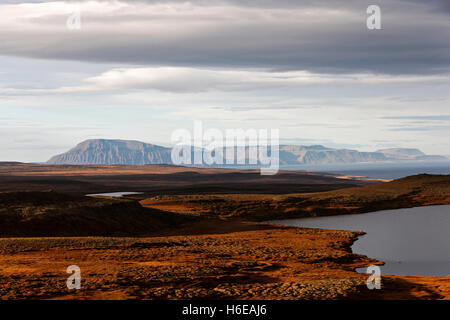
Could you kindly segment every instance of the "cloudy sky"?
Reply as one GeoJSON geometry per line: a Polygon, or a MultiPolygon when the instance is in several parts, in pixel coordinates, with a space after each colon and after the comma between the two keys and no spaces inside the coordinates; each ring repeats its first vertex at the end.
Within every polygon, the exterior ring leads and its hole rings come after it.
{"type": "Polygon", "coordinates": [[[446,0],[345,0],[249,0],[137,1],[71,1],[61,2],[0,0],[0,160],[43,161],[88,138],[122,138],[169,145],[172,131],[179,128],[191,129],[195,120],[202,120],[207,128],[279,128],[283,144],[321,144],[369,151],[389,147],[417,147],[430,154],[450,154],[450,2],[446,0]],[[367,7],[376,3],[381,9],[381,30],[369,30],[366,25],[367,7]],[[80,29],[67,28],[67,20],[79,11],[81,19],[80,29]]]}

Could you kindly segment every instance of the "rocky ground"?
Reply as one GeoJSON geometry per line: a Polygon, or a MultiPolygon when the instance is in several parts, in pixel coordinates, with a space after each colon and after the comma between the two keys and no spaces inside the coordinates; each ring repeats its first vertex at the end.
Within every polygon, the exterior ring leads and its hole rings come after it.
{"type": "Polygon", "coordinates": [[[368,290],[365,284],[368,275],[353,272],[355,267],[365,266],[377,262],[351,252],[349,248],[359,232],[331,231],[245,224],[236,225],[237,233],[219,229],[216,234],[205,234],[143,238],[60,238],[0,239],[0,299],[7,299],[425,299],[448,299],[450,291],[450,277],[442,278],[384,277],[382,290],[368,290]],[[66,286],[66,268],[70,265],[78,265],[81,269],[81,290],[69,290],[66,286]]]}
{"type": "Polygon", "coordinates": [[[153,299],[231,299],[333,299],[347,297],[364,289],[365,276],[352,272],[352,267],[369,262],[366,258],[354,255],[348,250],[348,246],[358,234],[350,232],[305,230],[294,228],[280,228],[268,227],[261,230],[209,235],[176,236],[147,238],[60,238],[4,239],[0,240],[0,296],[4,299],[52,298],[61,299],[74,297],[91,299],[126,298],[153,299]],[[67,266],[76,264],[82,269],[82,289],[75,292],[67,290],[65,280],[69,275],[65,273],[67,266]]]}

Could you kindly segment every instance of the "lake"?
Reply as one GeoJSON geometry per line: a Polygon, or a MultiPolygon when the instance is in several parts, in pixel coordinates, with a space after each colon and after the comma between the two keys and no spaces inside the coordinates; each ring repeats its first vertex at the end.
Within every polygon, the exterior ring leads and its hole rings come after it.
{"type": "Polygon", "coordinates": [[[128,195],[132,195],[143,194],[142,192],[115,192],[111,193],[106,193],[92,194],[88,194],[85,196],[89,196],[93,197],[95,196],[112,197],[120,197],[128,195]]]}
{"type": "MultiPolygon", "coordinates": [[[[445,276],[450,275],[450,205],[444,205],[380,211],[371,213],[295,219],[270,221],[270,222],[285,225],[312,228],[351,230],[360,230],[366,232],[366,235],[359,237],[352,247],[353,252],[383,261],[385,265],[380,267],[382,274],[419,276],[445,276]]],[[[361,268],[358,272],[366,272],[366,268],[361,268]]]]}
{"type": "MultiPolygon", "coordinates": [[[[450,174],[450,161],[398,161],[396,162],[384,162],[362,163],[330,164],[316,164],[280,165],[280,170],[301,170],[331,173],[341,175],[364,177],[372,179],[396,179],[424,173],[429,174],[450,174]]],[[[251,165],[242,165],[240,166],[218,166],[223,168],[246,169],[259,169],[259,166],[251,165]]]]}

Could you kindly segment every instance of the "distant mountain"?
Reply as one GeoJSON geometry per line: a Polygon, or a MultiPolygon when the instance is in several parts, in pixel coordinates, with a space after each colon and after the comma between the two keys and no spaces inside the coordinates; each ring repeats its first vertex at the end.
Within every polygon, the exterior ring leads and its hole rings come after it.
{"type": "Polygon", "coordinates": [[[135,165],[158,164],[167,164],[171,163],[171,149],[138,141],[122,140],[93,139],[82,142],[67,152],[53,157],[46,163],[51,164],[96,164],[119,165],[135,165]]]}
{"type": "MultiPolygon", "coordinates": [[[[160,146],[137,141],[121,140],[94,139],[84,141],[65,153],[53,157],[46,163],[53,164],[94,164],[117,165],[171,164],[171,149],[160,146]]],[[[307,146],[289,145],[280,145],[280,164],[284,165],[307,164],[359,163],[364,162],[396,161],[405,160],[449,160],[443,156],[435,156],[427,155],[417,149],[410,149],[396,148],[379,150],[375,152],[361,152],[356,150],[328,148],[320,145],[307,146]]],[[[245,159],[249,159],[250,149],[256,147],[247,147],[245,150],[245,159]]],[[[230,149],[228,149],[223,152],[218,152],[224,157],[231,154],[230,149]]],[[[243,146],[236,149],[242,150],[243,146]]]]}
{"type": "Polygon", "coordinates": [[[388,149],[382,149],[375,152],[377,152],[382,153],[392,158],[406,159],[406,158],[410,159],[414,159],[416,157],[425,155],[423,152],[417,149],[399,148],[390,148],[388,149]]]}
{"type": "Polygon", "coordinates": [[[307,146],[283,145],[280,148],[280,163],[288,165],[299,164],[320,164],[343,163],[372,162],[383,161],[390,160],[384,154],[376,152],[360,152],[356,150],[342,149],[334,149],[325,147],[320,145],[307,146]]]}
{"type": "Polygon", "coordinates": [[[447,160],[447,157],[438,155],[427,155],[421,151],[417,149],[399,148],[392,148],[388,149],[384,149],[376,151],[378,153],[382,153],[388,158],[392,160],[430,160],[432,161],[447,160]]]}

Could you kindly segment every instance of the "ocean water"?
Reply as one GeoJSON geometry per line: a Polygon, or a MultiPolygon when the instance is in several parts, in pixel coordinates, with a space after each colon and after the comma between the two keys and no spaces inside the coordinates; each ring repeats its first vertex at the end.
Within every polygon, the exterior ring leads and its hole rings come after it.
{"type": "Polygon", "coordinates": [[[374,179],[396,179],[408,176],[425,173],[430,174],[450,174],[450,161],[428,162],[413,162],[409,162],[375,163],[336,164],[318,165],[303,165],[283,166],[279,169],[288,170],[303,170],[325,172],[355,176],[361,176],[374,179]]]}
{"type": "MultiPolygon", "coordinates": [[[[381,267],[381,274],[419,276],[445,276],[450,275],[450,238],[448,234],[450,227],[450,204],[441,206],[431,206],[381,211],[362,214],[330,216],[271,221],[269,222],[283,225],[312,228],[364,231],[366,235],[360,236],[351,248],[353,252],[383,261],[385,265],[381,267]]],[[[360,268],[358,272],[366,273],[367,268],[360,268]]]]}

